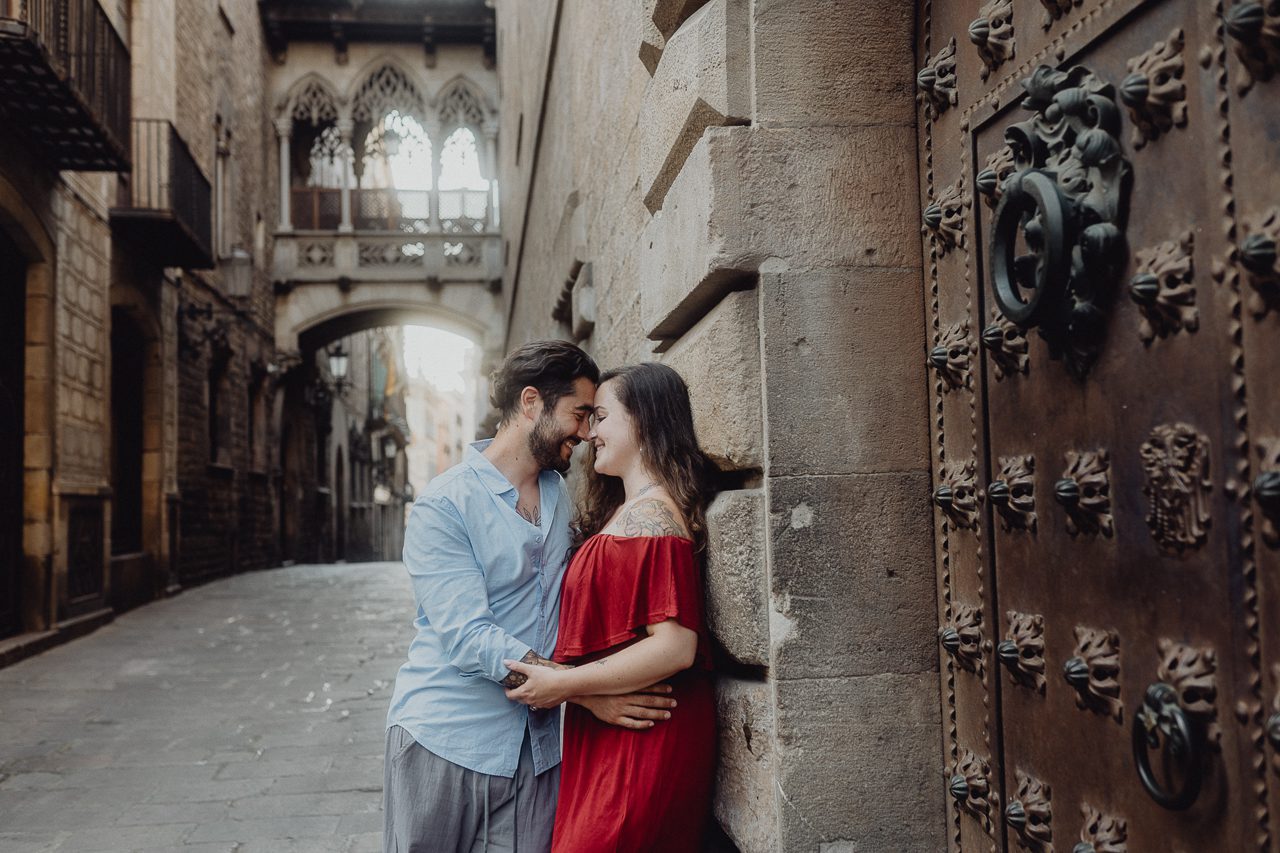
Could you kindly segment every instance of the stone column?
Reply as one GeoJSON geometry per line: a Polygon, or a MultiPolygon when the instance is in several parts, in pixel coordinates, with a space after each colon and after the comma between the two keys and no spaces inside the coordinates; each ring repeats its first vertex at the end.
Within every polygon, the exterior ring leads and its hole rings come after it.
{"type": "Polygon", "coordinates": [[[353,231],[351,208],[351,189],[348,177],[349,158],[352,151],[351,142],[355,123],[350,119],[343,118],[338,120],[336,125],[340,136],[341,144],[341,162],[340,166],[341,182],[340,198],[341,210],[341,218],[338,231],[344,233],[349,233],[353,231]]]}
{"type": "Polygon", "coordinates": [[[436,121],[428,121],[425,126],[431,143],[431,160],[432,180],[429,195],[429,231],[438,234],[441,230],[439,187],[441,168],[441,155],[444,142],[440,124],[436,121]]]}
{"type": "Polygon", "coordinates": [[[496,231],[499,225],[499,214],[497,204],[497,158],[496,139],[498,132],[498,124],[496,120],[485,121],[483,128],[485,147],[485,161],[484,166],[488,184],[485,218],[486,231],[496,231]]]}
{"type": "Polygon", "coordinates": [[[288,116],[276,120],[275,126],[279,141],[279,217],[278,230],[283,232],[292,231],[291,208],[291,173],[290,152],[292,125],[292,118],[288,116]]]}

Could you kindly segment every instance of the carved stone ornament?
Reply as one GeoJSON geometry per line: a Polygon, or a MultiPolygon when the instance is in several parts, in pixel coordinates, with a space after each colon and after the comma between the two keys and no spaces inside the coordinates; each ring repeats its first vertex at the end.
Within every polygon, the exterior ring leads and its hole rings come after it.
{"type": "Polygon", "coordinates": [[[1241,95],[1246,94],[1257,81],[1267,82],[1280,66],[1280,2],[1269,0],[1262,2],[1236,0],[1225,14],[1226,31],[1235,42],[1236,52],[1241,61],[1241,70],[1237,88],[1241,95]]]}
{"type": "Polygon", "coordinates": [[[939,255],[944,255],[953,248],[965,246],[965,234],[964,229],[965,213],[972,202],[960,181],[942,189],[934,202],[926,208],[923,215],[924,223],[923,233],[930,234],[934,237],[939,255]]]}
{"type": "Polygon", "coordinates": [[[1016,798],[1009,802],[1005,810],[1005,821],[1016,834],[1019,847],[1034,853],[1052,853],[1052,823],[1051,790],[1048,784],[1029,775],[1020,770],[1016,770],[1017,788],[1016,798]]]}
{"type": "Polygon", "coordinates": [[[983,330],[981,338],[982,345],[988,352],[993,363],[995,377],[999,380],[1016,373],[1027,374],[1029,362],[1029,346],[1024,330],[1009,320],[997,309],[992,309],[992,322],[983,330]]]}
{"type": "Polygon", "coordinates": [[[986,168],[975,177],[975,188],[982,195],[987,206],[994,210],[1003,195],[1003,184],[1016,170],[1016,164],[1011,147],[1005,145],[990,155],[986,161],[986,168]]]}
{"type": "Polygon", "coordinates": [[[917,76],[918,96],[930,118],[935,120],[950,107],[958,104],[958,96],[956,88],[956,41],[953,36],[949,42],[927,61],[917,76]]]}
{"type": "Polygon", "coordinates": [[[978,756],[970,750],[961,747],[948,784],[949,791],[959,808],[981,821],[985,827],[989,827],[993,795],[990,788],[990,770],[988,761],[978,756]]]}
{"type": "Polygon", "coordinates": [[[1123,703],[1120,697],[1120,685],[1118,680],[1120,669],[1119,636],[1114,631],[1078,626],[1074,630],[1076,639],[1075,655],[1064,664],[1063,673],[1065,680],[1077,691],[1076,702],[1078,707],[1113,718],[1119,724],[1123,718],[1123,703]]]}
{"type": "Polygon", "coordinates": [[[1036,531],[1037,517],[1035,510],[1034,479],[1035,462],[1032,454],[999,457],[1001,468],[999,477],[988,486],[987,498],[1000,515],[1003,530],[1007,532],[1015,530],[1036,531]]]}
{"type": "Polygon", "coordinates": [[[1164,242],[1154,247],[1138,251],[1135,256],[1136,274],[1130,279],[1130,294],[1142,314],[1138,335],[1148,345],[1157,337],[1164,338],[1181,330],[1196,331],[1199,326],[1199,313],[1196,303],[1196,290],[1193,283],[1193,232],[1189,230],[1179,240],[1164,242]]]}
{"type": "Polygon", "coordinates": [[[1067,529],[1072,536],[1080,534],[1112,536],[1114,531],[1110,500],[1109,453],[1105,450],[1079,452],[1071,451],[1066,452],[1067,467],[1062,476],[1055,484],[1055,497],[1068,512],[1067,529]]]}
{"type": "Polygon", "coordinates": [[[939,641],[943,648],[961,668],[980,675],[984,673],[984,643],[982,629],[982,610],[980,606],[968,605],[958,605],[955,610],[953,624],[942,628],[939,633],[939,641]]]}
{"type": "Polygon", "coordinates": [[[1212,648],[1192,646],[1164,638],[1159,641],[1160,662],[1157,672],[1158,679],[1174,688],[1184,711],[1205,725],[1208,743],[1216,746],[1220,742],[1221,730],[1217,720],[1216,655],[1212,648]]]}
{"type": "Polygon", "coordinates": [[[1106,814],[1086,803],[1082,807],[1084,822],[1080,835],[1080,842],[1073,848],[1072,853],[1127,853],[1127,821],[1112,815],[1106,814]]]}
{"type": "Polygon", "coordinates": [[[1107,310],[1116,279],[1126,260],[1124,232],[1133,173],[1119,143],[1121,118],[1114,87],[1081,66],[1064,72],[1043,64],[1021,83],[1027,94],[1021,105],[1036,115],[1006,128],[1005,137],[1014,154],[1018,170],[1003,184],[1004,193],[993,220],[989,267],[996,305],[1011,320],[1024,328],[1038,327],[1053,359],[1062,359],[1071,374],[1083,379],[1097,357],[1105,337],[1107,310]]]}
{"type": "Polygon", "coordinates": [[[933,497],[935,503],[957,528],[976,529],[979,523],[978,498],[975,480],[975,460],[968,460],[961,462],[947,463],[941,466],[939,473],[939,486],[935,489],[933,497]]]}
{"type": "Polygon", "coordinates": [[[989,0],[979,11],[979,17],[970,23],[968,31],[971,41],[976,45],[984,64],[981,70],[981,78],[985,81],[991,72],[1015,55],[1012,0],[989,0]]]}
{"type": "Polygon", "coordinates": [[[1182,53],[1185,42],[1184,31],[1176,27],[1166,40],[1155,44],[1151,49],[1127,62],[1130,73],[1121,84],[1120,91],[1134,125],[1131,139],[1135,149],[1141,148],[1175,126],[1184,127],[1187,120],[1186,88],[1183,78],[1185,67],[1182,53]]]}
{"type": "Polygon", "coordinates": [[[1045,665],[1044,619],[1042,615],[1021,613],[1010,610],[1007,614],[1009,625],[1009,636],[997,645],[997,657],[1007,669],[1015,682],[1043,694],[1046,688],[1045,665]]]}
{"type": "Polygon", "coordinates": [[[1259,461],[1259,472],[1252,485],[1252,495],[1262,515],[1261,535],[1264,541],[1269,548],[1280,548],[1280,437],[1259,438],[1254,448],[1259,461]]]}
{"type": "Polygon", "coordinates": [[[941,333],[935,347],[930,351],[929,362],[943,380],[948,389],[966,388],[971,386],[972,381],[971,358],[973,346],[969,333],[968,324],[962,321],[948,328],[941,333]]]}
{"type": "Polygon", "coordinates": [[[1212,485],[1210,477],[1209,439],[1185,423],[1156,425],[1141,447],[1140,452],[1145,474],[1144,493],[1151,504],[1146,520],[1156,542],[1165,552],[1179,553],[1200,547],[1207,538],[1210,521],[1210,500],[1212,485]]]}
{"type": "Polygon", "coordinates": [[[1059,19],[1072,10],[1072,8],[1080,6],[1084,0],[1041,0],[1042,5],[1046,8],[1046,14],[1042,25],[1044,29],[1049,29],[1055,20],[1059,19]]]}
{"type": "Polygon", "coordinates": [[[1248,308],[1255,317],[1262,318],[1272,309],[1280,310],[1280,207],[1274,207],[1253,222],[1246,222],[1244,228],[1246,235],[1239,247],[1237,256],[1246,278],[1252,289],[1248,302],[1248,308]]]}

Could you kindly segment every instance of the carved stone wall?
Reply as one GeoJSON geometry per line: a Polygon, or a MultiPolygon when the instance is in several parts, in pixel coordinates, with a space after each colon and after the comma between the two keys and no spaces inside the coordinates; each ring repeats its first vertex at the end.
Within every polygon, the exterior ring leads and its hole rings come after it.
{"type": "MultiPolygon", "coordinates": [[[[920,295],[919,203],[912,191],[916,178],[912,42],[913,12],[909,4],[722,0],[620,4],[604,19],[588,0],[543,4],[498,2],[498,71],[502,87],[503,293],[512,317],[506,347],[548,336],[578,338],[605,367],[658,358],[678,369],[690,384],[700,439],[725,474],[715,507],[707,578],[716,634],[725,651],[720,668],[721,755],[715,813],[723,832],[742,851],[935,850],[945,846],[939,756],[938,668],[930,507],[916,497],[929,489],[926,334],[920,295]]],[[[973,354],[982,329],[968,330],[973,354]]]]}

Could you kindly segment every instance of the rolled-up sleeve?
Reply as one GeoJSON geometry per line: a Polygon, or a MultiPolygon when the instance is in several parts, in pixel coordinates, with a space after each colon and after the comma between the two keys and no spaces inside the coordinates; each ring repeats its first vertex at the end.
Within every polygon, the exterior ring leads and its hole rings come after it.
{"type": "Polygon", "coordinates": [[[519,660],[532,649],[529,645],[518,640],[498,625],[491,609],[484,574],[473,552],[465,526],[455,507],[446,499],[435,497],[419,500],[413,507],[407,527],[403,557],[412,582],[416,602],[439,637],[450,662],[464,677],[484,676],[498,683],[510,673],[503,659],[519,660]]]}

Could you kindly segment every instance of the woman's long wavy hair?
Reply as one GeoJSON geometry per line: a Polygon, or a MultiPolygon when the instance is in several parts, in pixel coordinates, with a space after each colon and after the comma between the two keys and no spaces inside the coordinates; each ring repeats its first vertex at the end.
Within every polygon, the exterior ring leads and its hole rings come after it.
{"type": "MultiPolygon", "coordinates": [[[[711,497],[714,466],[698,445],[687,384],[675,370],[661,363],[651,362],[614,369],[601,375],[600,384],[614,380],[616,397],[631,417],[644,465],[652,472],[674,501],[684,518],[697,553],[702,553],[706,546],[706,507],[711,497]]],[[[625,499],[622,479],[595,472],[595,451],[593,446],[588,451],[580,512],[576,524],[575,548],[592,535],[598,534],[625,499]]]]}

